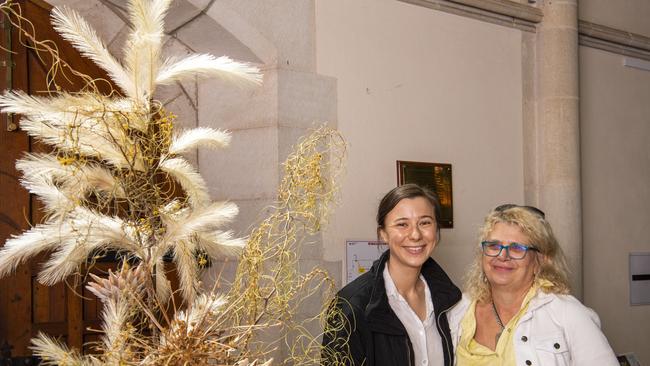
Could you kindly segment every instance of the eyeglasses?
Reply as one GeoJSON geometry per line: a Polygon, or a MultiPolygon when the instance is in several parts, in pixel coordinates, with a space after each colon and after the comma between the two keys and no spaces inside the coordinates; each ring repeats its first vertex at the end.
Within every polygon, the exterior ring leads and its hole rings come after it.
{"type": "Polygon", "coordinates": [[[509,203],[507,204],[503,204],[498,206],[493,210],[499,212],[500,212],[513,208],[518,207],[526,210],[532,213],[537,215],[543,219],[545,219],[545,213],[537,207],[524,205],[524,206],[509,203]]]}
{"type": "Polygon", "coordinates": [[[501,253],[504,248],[506,251],[506,256],[511,259],[518,260],[524,258],[529,250],[532,251],[539,252],[539,250],[533,246],[531,246],[514,242],[508,245],[504,245],[497,241],[481,241],[482,250],[483,254],[487,256],[494,257],[498,257],[501,253]]]}

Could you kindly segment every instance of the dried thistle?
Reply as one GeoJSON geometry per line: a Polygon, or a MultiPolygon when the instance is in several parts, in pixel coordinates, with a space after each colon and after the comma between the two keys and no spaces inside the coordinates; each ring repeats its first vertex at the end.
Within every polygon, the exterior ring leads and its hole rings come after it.
{"type": "Polygon", "coordinates": [[[93,274],[89,274],[93,281],[87,285],[87,289],[97,297],[102,303],[110,302],[129,295],[131,296],[140,297],[144,291],[147,273],[142,264],[132,269],[128,264],[124,264],[120,271],[114,272],[109,269],[107,278],[102,278],[93,274]]]}

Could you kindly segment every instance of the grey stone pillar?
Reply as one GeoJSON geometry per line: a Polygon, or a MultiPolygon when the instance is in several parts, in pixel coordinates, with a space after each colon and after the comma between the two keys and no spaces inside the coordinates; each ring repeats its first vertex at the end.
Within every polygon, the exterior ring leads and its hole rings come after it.
{"type": "Polygon", "coordinates": [[[535,148],[526,155],[525,162],[533,168],[532,176],[527,177],[526,199],[544,210],[569,261],[573,294],[582,298],[582,241],[580,159],[578,44],[578,7],[577,0],[546,0],[542,6],[544,15],[543,20],[538,28],[536,53],[537,75],[536,102],[537,110],[534,130],[526,134],[525,141],[535,148]]]}

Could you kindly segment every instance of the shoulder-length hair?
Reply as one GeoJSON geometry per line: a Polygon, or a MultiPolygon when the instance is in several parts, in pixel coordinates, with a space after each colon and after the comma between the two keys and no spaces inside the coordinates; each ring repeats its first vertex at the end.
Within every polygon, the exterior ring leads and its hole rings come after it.
{"type": "Polygon", "coordinates": [[[491,211],[486,217],[483,225],[479,231],[479,237],[478,244],[475,249],[474,260],[466,278],[466,289],[473,298],[479,301],[487,301],[491,296],[490,287],[485,277],[482,266],[482,255],[481,242],[487,239],[497,223],[505,223],[517,225],[524,234],[530,239],[530,243],[525,243],[533,246],[539,250],[539,270],[536,274],[536,280],[548,280],[552,285],[542,287],[543,292],[567,294],[570,290],[568,276],[569,272],[565,256],[543,212],[536,208],[529,206],[522,206],[507,204],[498,207],[491,211]]]}

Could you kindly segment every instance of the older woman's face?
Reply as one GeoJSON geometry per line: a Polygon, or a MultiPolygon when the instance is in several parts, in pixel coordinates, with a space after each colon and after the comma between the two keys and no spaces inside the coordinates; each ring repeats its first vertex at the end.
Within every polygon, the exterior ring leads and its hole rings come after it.
{"type": "MultiPolygon", "coordinates": [[[[485,274],[493,290],[521,291],[525,291],[531,286],[539,266],[537,257],[538,253],[529,250],[524,258],[518,260],[512,259],[506,256],[506,251],[504,248],[497,257],[482,256],[482,266],[485,274]]],[[[514,242],[531,246],[535,244],[525,235],[517,225],[506,223],[497,223],[492,231],[485,240],[498,241],[503,245],[508,245],[514,242]]]]}
{"type": "Polygon", "coordinates": [[[382,240],[388,243],[391,255],[389,261],[389,271],[411,268],[419,270],[424,263],[430,256],[437,242],[437,227],[433,207],[428,200],[422,197],[406,198],[401,200],[387,215],[384,221],[384,226],[379,232],[382,240]]]}

